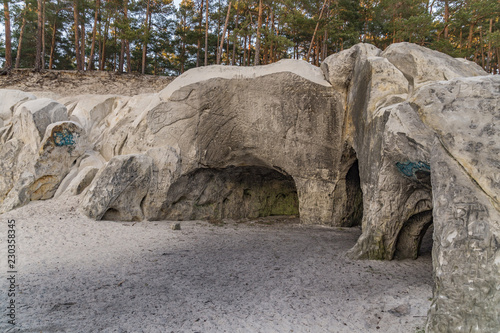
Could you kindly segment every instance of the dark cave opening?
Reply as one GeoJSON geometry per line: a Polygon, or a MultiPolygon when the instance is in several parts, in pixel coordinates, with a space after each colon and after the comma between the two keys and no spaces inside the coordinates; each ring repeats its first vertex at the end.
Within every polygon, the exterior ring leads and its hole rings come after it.
{"type": "Polygon", "coordinates": [[[422,237],[421,238],[420,244],[418,252],[418,256],[427,256],[432,254],[433,240],[434,226],[432,222],[423,233],[422,237]]]}
{"type": "Polygon", "coordinates": [[[346,227],[360,226],[362,221],[363,215],[363,194],[361,188],[361,183],[360,179],[359,170],[358,159],[351,166],[346,175],[345,181],[346,187],[346,194],[347,200],[345,204],[345,216],[342,220],[341,226],[346,227]]]}
{"type": "Polygon", "coordinates": [[[418,256],[431,252],[432,248],[432,236],[433,230],[432,221],[432,210],[427,210],[410,217],[404,224],[398,236],[394,256],[394,258],[399,260],[406,259],[417,259],[418,256]]]}
{"type": "Polygon", "coordinates": [[[170,187],[160,213],[160,219],[179,220],[218,220],[226,218],[232,219],[255,218],[269,216],[299,216],[299,204],[296,186],[292,177],[270,168],[259,166],[231,166],[223,169],[207,168],[198,169],[181,177],[170,187]]]}

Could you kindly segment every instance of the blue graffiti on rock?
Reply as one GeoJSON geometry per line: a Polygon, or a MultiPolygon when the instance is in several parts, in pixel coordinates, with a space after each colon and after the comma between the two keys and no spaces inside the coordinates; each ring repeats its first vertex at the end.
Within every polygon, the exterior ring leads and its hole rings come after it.
{"type": "Polygon", "coordinates": [[[53,138],[56,146],[73,146],[75,143],[74,138],[72,133],[66,129],[63,129],[61,132],[57,132],[53,133],[53,138]]]}
{"type": "Polygon", "coordinates": [[[424,162],[420,161],[416,162],[409,161],[407,162],[402,163],[397,161],[396,165],[400,172],[404,174],[406,176],[414,179],[418,179],[417,175],[415,174],[418,172],[430,173],[430,165],[424,162]]]}

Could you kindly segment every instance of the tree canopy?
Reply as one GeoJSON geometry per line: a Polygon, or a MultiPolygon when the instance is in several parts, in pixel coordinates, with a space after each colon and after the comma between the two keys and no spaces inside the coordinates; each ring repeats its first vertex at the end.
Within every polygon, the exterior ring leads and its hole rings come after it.
{"type": "Polygon", "coordinates": [[[177,7],[169,0],[27,0],[21,1],[3,0],[4,10],[0,23],[4,27],[0,40],[0,66],[15,68],[93,70],[132,72],[161,75],[177,75],[190,68],[217,63],[244,66],[267,64],[286,58],[303,59],[317,66],[329,55],[361,42],[371,43],[383,49],[392,43],[405,41],[419,44],[451,55],[474,61],[491,73],[499,74],[500,42],[500,2],[496,0],[182,0],[177,7]]]}

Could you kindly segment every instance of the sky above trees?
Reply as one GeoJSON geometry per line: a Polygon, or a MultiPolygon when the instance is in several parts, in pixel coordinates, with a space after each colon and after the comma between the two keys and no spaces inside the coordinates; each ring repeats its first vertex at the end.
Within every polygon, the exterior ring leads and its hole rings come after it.
{"type": "Polygon", "coordinates": [[[101,70],[166,75],[177,75],[192,67],[216,64],[247,66],[268,64],[286,58],[303,59],[317,66],[329,55],[361,42],[371,43],[382,49],[393,43],[405,41],[414,43],[474,61],[491,73],[498,73],[500,50],[500,1],[494,0],[181,0],[135,0],[29,0],[19,1],[3,0],[4,14],[0,16],[0,65],[21,68],[72,70],[101,70]]]}

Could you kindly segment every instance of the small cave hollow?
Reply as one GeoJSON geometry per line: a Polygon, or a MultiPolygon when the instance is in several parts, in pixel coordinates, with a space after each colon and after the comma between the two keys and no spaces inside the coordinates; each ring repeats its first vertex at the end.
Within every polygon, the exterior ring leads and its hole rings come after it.
{"type": "Polygon", "coordinates": [[[297,191],[293,178],[290,176],[271,168],[259,166],[231,166],[223,169],[207,168],[201,168],[183,176],[171,185],[161,209],[160,218],[168,220],[210,220],[256,218],[270,216],[299,216],[299,203],[297,191]]]}
{"type": "Polygon", "coordinates": [[[101,220],[108,221],[119,221],[121,218],[120,212],[117,210],[113,208],[109,208],[102,217],[101,220]]]}
{"type": "Polygon", "coordinates": [[[360,179],[359,170],[358,160],[355,160],[347,172],[345,179],[346,193],[345,212],[344,217],[341,224],[342,227],[349,227],[360,226],[362,221],[363,215],[363,194],[361,188],[361,183],[360,179]]]}
{"type": "Polygon", "coordinates": [[[420,242],[420,246],[418,252],[418,256],[429,256],[432,254],[433,240],[434,226],[432,222],[427,228],[422,237],[420,242]]]}
{"type": "Polygon", "coordinates": [[[430,254],[432,250],[433,222],[432,217],[432,210],[428,210],[412,216],[405,222],[400,232],[397,240],[394,258],[398,260],[409,259],[415,259],[419,256],[430,254]]]}

